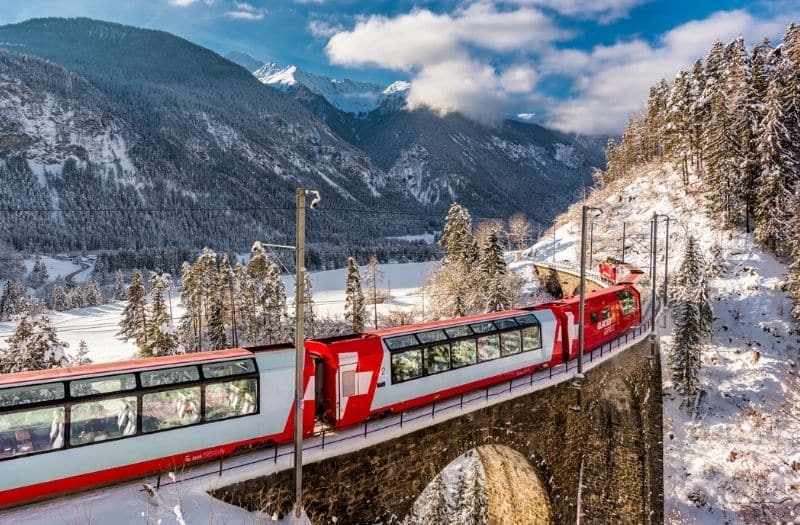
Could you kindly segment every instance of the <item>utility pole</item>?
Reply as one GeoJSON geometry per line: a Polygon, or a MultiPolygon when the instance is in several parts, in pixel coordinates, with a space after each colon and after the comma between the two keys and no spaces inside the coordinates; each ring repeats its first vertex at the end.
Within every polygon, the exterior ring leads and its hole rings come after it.
{"type": "Polygon", "coordinates": [[[622,244],[622,256],[621,261],[624,265],[625,262],[626,242],[626,223],[627,222],[623,221],[623,225],[622,244]]]}
{"type": "Polygon", "coordinates": [[[655,337],[656,321],[656,275],[657,253],[657,227],[658,215],[654,212],[651,221],[651,330],[653,337],[655,337]]]}
{"type": "Polygon", "coordinates": [[[580,279],[579,288],[580,292],[579,303],[578,336],[578,369],[574,385],[577,392],[577,402],[573,409],[580,410],[582,398],[581,393],[582,381],[584,376],[583,371],[583,363],[585,339],[584,336],[585,314],[585,297],[586,293],[585,286],[586,264],[586,229],[588,217],[588,213],[591,211],[597,212],[595,216],[599,215],[603,211],[601,209],[584,205],[582,209],[581,237],[580,258],[580,279]]]}
{"type": "Polygon", "coordinates": [[[295,351],[296,355],[295,368],[295,410],[294,443],[295,504],[295,517],[300,518],[302,514],[302,450],[303,428],[303,399],[304,395],[303,382],[303,369],[305,356],[304,345],[304,292],[305,270],[305,220],[306,198],[309,193],[316,195],[310,206],[313,210],[320,201],[319,191],[313,190],[308,190],[304,188],[298,188],[296,194],[296,231],[295,260],[295,351]]]}

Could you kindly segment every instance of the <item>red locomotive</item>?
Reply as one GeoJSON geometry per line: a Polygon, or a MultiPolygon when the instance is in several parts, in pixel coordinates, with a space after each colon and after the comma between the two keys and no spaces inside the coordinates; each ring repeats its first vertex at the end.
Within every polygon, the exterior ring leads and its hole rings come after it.
{"type": "MultiPolygon", "coordinates": [[[[294,348],[289,344],[262,348],[234,349],[0,376],[0,509],[232,454],[235,450],[257,444],[290,442],[293,435],[294,348]]],[[[317,422],[335,427],[349,426],[386,413],[398,412],[560,364],[577,356],[578,297],[530,307],[386,329],[340,337],[305,341],[304,435],[311,435],[317,422]]],[[[640,292],[636,284],[642,274],[631,269],[618,285],[586,295],[585,349],[591,350],[609,342],[641,322],[640,292]]]]}

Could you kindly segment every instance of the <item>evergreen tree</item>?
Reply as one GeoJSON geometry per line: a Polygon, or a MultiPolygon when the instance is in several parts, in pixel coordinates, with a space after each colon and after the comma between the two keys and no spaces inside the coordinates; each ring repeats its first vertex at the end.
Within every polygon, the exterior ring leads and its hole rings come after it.
{"type": "Polygon", "coordinates": [[[363,331],[365,323],[365,304],[358,267],[355,260],[352,257],[348,259],[348,263],[346,283],[345,320],[354,334],[363,331]]]}
{"type": "Polygon", "coordinates": [[[27,307],[27,300],[24,287],[18,281],[8,280],[4,286],[2,296],[0,296],[0,321],[7,321],[12,319],[17,315],[25,311],[27,307]]]}
{"type": "MultiPolygon", "coordinates": [[[[217,278],[215,286],[215,290],[216,302],[220,302],[220,311],[219,313],[223,331],[230,327],[232,333],[230,340],[232,344],[235,339],[233,336],[233,320],[235,311],[233,282],[234,280],[233,271],[230,264],[229,254],[225,253],[222,257],[217,273],[217,278]]],[[[209,337],[211,338],[211,328],[209,325],[209,337]]],[[[214,314],[212,306],[212,317],[214,314]]]]}
{"type": "Polygon", "coordinates": [[[41,258],[37,256],[33,266],[27,283],[33,288],[38,288],[45,284],[48,280],[49,276],[47,269],[41,258]]]}
{"type": "Polygon", "coordinates": [[[309,271],[303,271],[304,283],[304,332],[308,338],[312,338],[316,337],[317,331],[317,321],[315,311],[315,304],[313,300],[313,295],[312,282],[310,278],[309,271]]]}
{"type": "Polygon", "coordinates": [[[75,366],[80,366],[90,364],[93,362],[89,356],[90,352],[86,343],[85,340],[81,339],[76,353],[74,357],[70,359],[70,365],[75,366]]]}
{"type": "Polygon", "coordinates": [[[792,138],[785,124],[787,119],[784,109],[784,87],[780,75],[775,75],[769,85],[760,135],[759,151],[761,156],[761,172],[756,211],[756,227],[755,231],[757,240],[779,254],[785,254],[787,247],[786,239],[787,227],[791,214],[790,205],[795,187],[795,175],[798,168],[797,158],[792,150],[792,138]]]}
{"type": "Polygon", "coordinates": [[[90,279],[85,285],[83,294],[84,298],[85,306],[98,306],[104,304],[104,299],[102,293],[99,286],[95,281],[90,279]]]}
{"type": "Polygon", "coordinates": [[[201,349],[202,335],[202,301],[199,289],[197,275],[192,264],[188,262],[184,262],[181,268],[180,291],[181,303],[184,308],[184,314],[181,319],[179,326],[179,339],[184,348],[188,352],[196,352],[201,349]]]}
{"type": "Polygon", "coordinates": [[[212,305],[211,314],[208,324],[209,347],[213,350],[226,348],[228,347],[228,343],[224,320],[224,309],[222,301],[218,300],[212,305]]]}
{"type": "MultiPolygon", "coordinates": [[[[145,357],[153,357],[175,354],[178,346],[178,339],[172,327],[171,320],[165,301],[164,294],[169,292],[172,284],[171,276],[167,274],[159,275],[152,271],[150,275],[151,291],[151,302],[146,321],[146,335],[144,339],[144,344],[140,345],[140,352],[145,357]]],[[[129,289],[129,298],[132,295],[129,289]]]]}
{"type": "Polygon", "coordinates": [[[127,299],[127,288],[125,284],[124,278],[121,270],[117,270],[115,274],[115,285],[114,300],[121,301],[127,299]]]}
{"type": "Polygon", "coordinates": [[[126,294],[128,298],[127,303],[122,313],[122,318],[120,322],[120,330],[117,335],[124,341],[128,341],[133,340],[140,349],[147,348],[146,294],[141,272],[136,268],[132,274],[131,281],[126,294]]]}
{"type": "Polygon", "coordinates": [[[486,301],[486,310],[490,312],[504,310],[510,308],[512,303],[511,296],[511,291],[507,289],[505,279],[507,270],[503,252],[496,234],[492,233],[489,237],[483,250],[481,261],[481,271],[484,277],[486,301]]]}
{"type": "Polygon", "coordinates": [[[81,288],[78,286],[73,286],[68,290],[67,295],[67,299],[68,309],[72,309],[83,308],[85,305],[83,294],[81,288]]]}
{"type": "Polygon", "coordinates": [[[383,272],[379,267],[377,258],[373,255],[368,259],[367,269],[363,284],[367,290],[369,301],[367,301],[373,305],[373,319],[374,329],[378,329],[378,316],[377,307],[380,301],[379,298],[379,282],[382,280],[383,272]]]}
{"type": "Polygon", "coordinates": [[[262,309],[264,316],[267,340],[268,344],[284,341],[288,338],[286,318],[286,299],[285,286],[281,277],[280,270],[277,264],[271,261],[268,265],[266,278],[262,290],[262,309]]]}
{"type": "Polygon", "coordinates": [[[11,373],[60,367],[66,364],[65,349],[68,345],[64,342],[59,340],[48,317],[42,315],[35,319],[27,315],[20,319],[12,336],[7,340],[8,346],[0,356],[0,373],[11,373]]]}
{"type": "Polygon", "coordinates": [[[60,284],[56,284],[53,288],[50,304],[52,309],[60,312],[68,310],[68,302],[66,293],[63,286],[60,284]]]}
{"type": "Polygon", "coordinates": [[[713,317],[709,299],[708,286],[705,274],[705,264],[698,250],[694,239],[690,236],[687,240],[685,251],[681,265],[672,282],[671,309],[673,320],[673,342],[670,354],[670,364],[676,389],[687,398],[695,394],[699,387],[699,374],[704,338],[711,333],[711,324],[713,317]]]}

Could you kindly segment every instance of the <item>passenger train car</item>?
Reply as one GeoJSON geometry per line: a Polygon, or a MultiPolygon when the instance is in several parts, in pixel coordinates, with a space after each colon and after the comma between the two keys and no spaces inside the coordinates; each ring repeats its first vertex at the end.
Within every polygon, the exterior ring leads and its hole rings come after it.
{"type": "MultiPolygon", "coordinates": [[[[246,349],[231,349],[168,357],[144,359],[0,376],[0,508],[6,507],[225,456],[256,445],[291,442],[293,435],[294,349],[290,344],[246,349]]],[[[328,339],[310,340],[305,342],[303,435],[312,435],[316,423],[338,428],[364,422],[368,418],[412,408],[566,362],[577,355],[578,297],[523,308],[386,329],[328,339]]],[[[641,322],[639,274],[629,272],[623,283],[586,295],[586,350],[599,347],[641,322]]]]}

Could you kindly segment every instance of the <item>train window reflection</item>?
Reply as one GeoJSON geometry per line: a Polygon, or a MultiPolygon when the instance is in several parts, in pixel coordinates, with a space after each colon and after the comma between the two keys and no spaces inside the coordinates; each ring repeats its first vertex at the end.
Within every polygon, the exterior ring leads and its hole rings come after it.
{"type": "Polygon", "coordinates": [[[44,409],[34,410],[4,414],[0,414],[0,459],[56,449],[64,447],[64,407],[49,407],[44,409]]]}
{"type": "Polygon", "coordinates": [[[197,367],[193,366],[156,370],[141,372],[142,387],[148,387],[175,384],[192,381],[199,380],[199,373],[197,367]]]}
{"type": "Polygon", "coordinates": [[[61,399],[65,398],[65,391],[63,383],[54,383],[52,384],[46,384],[4,389],[0,390],[0,408],[18,405],[30,404],[61,399]]]}
{"type": "Polygon", "coordinates": [[[205,398],[205,420],[210,421],[219,420],[242,415],[253,414],[257,409],[258,404],[257,393],[257,379],[242,379],[244,380],[230,381],[206,385],[205,398]]]}
{"type": "Polygon", "coordinates": [[[203,365],[203,373],[206,378],[217,378],[238,375],[255,372],[255,366],[252,359],[245,359],[243,360],[239,360],[214,363],[203,365]]]}
{"type": "Polygon", "coordinates": [[[143,395],[142,412],[142,432],[150,432],[194,424],[200,420],[200,386],[151,393],[143,395]]]}
{"type": "Polygon", "coordinates": [[[458,368],[477,363],[477,352],[476,341],[473,339],[467,339],[453,342],[451,351],[452,363],[452,368],[458,368]]]}
{"type": "Polygon", "coordinates": [[[422,349],[414,349],[401,352],[393,353],[391,357],[392,379],[393,384],[421,377],[423,372],[422,359],[422,349]]]}
{"type": "Polygon", "coordinates": [[[478,355],[479,361],[487,361],[500,357],[499,338],[498,334],[494,334],[492,335],[484,336],[478,338],[478,355]]]}
{"type": "Polygon", "coordinates": [[[97,394],[131,390],[136,388],[135,374],[124,374],[122,375],[110,376],[76,380],[70,382],[70,392],[71,396],[76,397],[97,394]]]}
{"type": "Polygon", "coordinates": [[[533,326],[522,329],[522,337],[523,351],[528,351],[537,349],[541,347],[541,330],[539,326],[533,326]]]}
{"type": "Polygon", "coordinates": [[[74,446],[103,441],[136,434],[137,397],[133,396],[127,396],[118,398],[107,399],[73,404],[71,408],[70,421],[70,445],[74,446]]]}
{"type": "Polygon", "coordinates": [[[425,362],[425,370],[427,374],[433,374],[449,370],[450,368],[450,349],[448,344],[444,344],[425,348],[424,352],[425,362]]]}
{"type": "Polygon", "coordinates": [[[503,356],[513,355],[519,353],[521,349],[520,331],[516,330],[516,331],[505,332],[501,334],[501,352],[503,356]]]}

